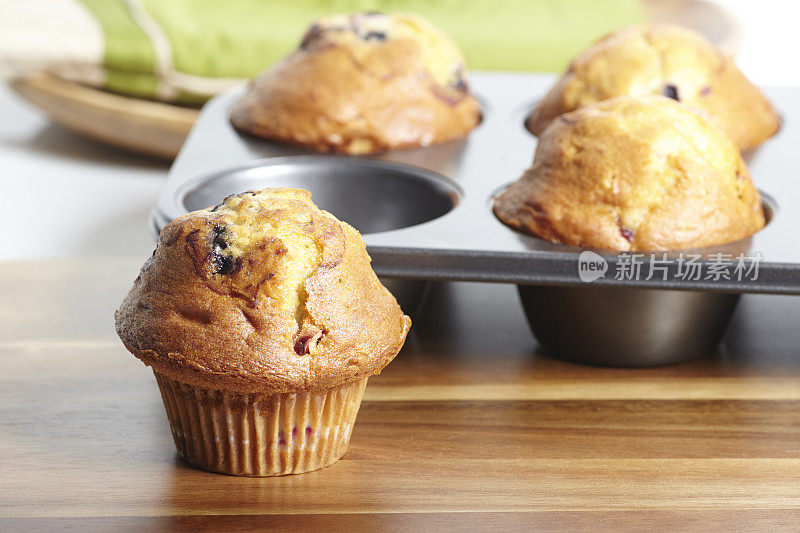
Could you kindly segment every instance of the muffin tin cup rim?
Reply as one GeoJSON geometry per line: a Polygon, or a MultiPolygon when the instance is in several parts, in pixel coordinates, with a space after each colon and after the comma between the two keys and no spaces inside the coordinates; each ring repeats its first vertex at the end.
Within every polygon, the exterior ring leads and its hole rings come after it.
{"type": "Polygon", "coordinates": [[[171,214],[161,203],[152,211],[150,225],[154,237],[171,220],[190,211],[207,208],[229,194],[270,187],[293,187],[311,190],[315,203],[357,228],[364,236],[375,235],[417,227],[447,216],[456,210],[463,195],[463,187],[435,171],[401,163],[326,154],[304,154],[262,159],[203,174],[178,185],[171,199],[171,214]],[[360,196],[352,191],[361,191],[360,196]]]}
{"type": "Polygon", "coordinates": [[[244,172],[265,167],[279,167],[285,165],[309,166],[323,162],[345,167],[349,166],[370,169],[388,170],[402,174],[411,179],[416,178],[431,183],[452,201],[452,208],[444,216],[456,209],[465,195],[463,187],[453,180],[435,171],[404,163],[366,158],[359,158],[342,154],[299,154],[262,158],[238,165],[228,167],[201,174],[178,185],[169,199],[168,206],[158,205],[151,212],[150,225],[153,232],[157,233],[159,227],[186,213],[188,209],[185,204],[186,197],[204,184],[238,172],[244,172]]]}
{"type": "Polygon", "coordinates": [[[262,158],[246,163],[202,174],[184,182],[176,188],[174,198],[177,203],[183,201],[188,193],[202,183],[223,177],[235,172],[250,170],[266,166],[278,166],[290,164],[298,164],[302,165],[323,160],[336,160],[338,165],[344,161],[346,165],[361,166],[393,170],[408,174],[415,174],[453,189],[457,196],[453,198],[455,207],[464,196],[464,190],[457,182],[437,172],[408,164],[367,158],[360,158],[342,154],[299,154],[262,158]]]}

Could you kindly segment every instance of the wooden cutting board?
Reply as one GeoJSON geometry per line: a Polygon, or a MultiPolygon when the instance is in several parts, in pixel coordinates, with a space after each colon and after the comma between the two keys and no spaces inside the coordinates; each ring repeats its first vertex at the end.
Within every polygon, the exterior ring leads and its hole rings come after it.
{"type": "MultiPolygon", "coordinates": [[[[62,80],[48,74],[36,73],[12,82],[11,87],[24,98],[46,112],[54,121],[67,128],[97,140],[137,152],[170,159],[177,155],[199,112],[195,109],[129,97],[62,80]]],[[[723,8],[707,0],[642,0],[649,20],[680,24],[700,32],[729,55],[734,55],[738,47],[740,31],[735,18],[723,8]]]]}
{"type": "Polygon", "coordinates": [[[356,531],[382,529],[394,531],[605,531],[715,531],[796,530],[800,519],[800,362],[796,324],[800,323],[799,297],[745,295],[722,350],[705,358],[665,368],[619,369],[575,365],[543,356],[528,330],[513,286],[489,284],[436,284],[403,350],[385,371],[370,379],[347,453],[338,463],[314,473],[276,478],[240,478],[198,471],[178,460],[153,374],[125,350],[114,332],[113,313],[135,277],[143,259],[92,258],[0,264],[0,498],[0,531],[56,530],[241,531],[257,528],[285,531],[356,531]]]}

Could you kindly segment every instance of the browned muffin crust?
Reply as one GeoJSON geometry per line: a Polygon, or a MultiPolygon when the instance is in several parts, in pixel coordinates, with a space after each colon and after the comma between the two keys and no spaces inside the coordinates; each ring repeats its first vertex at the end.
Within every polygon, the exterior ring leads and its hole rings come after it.
{"type": "Polygon", "coordinates": [[[527,122],[528,129],[536,135],[540,134],[554,118],[564,113],[607,99],[625,95],[632,96],[658,94],[672,98],[692,107],[704,110],[715,124],[728,134],[741,151],[755,147],[776,133],[780,127],[780,118],[768,100],[741,72],[733,62],[698,33],[676,26],[643,24],[625,28],[598,40],[573,60],[565,73],[534,110],[527,122]]]}
{"type": "Polygon", "coordinates": [[[541,135],[532,167],[495,199],[494,212],[506,225],[557,243],[619,251],[677,250],[722,244],[746,238],[761,229],[765,223],[761,200],[739,152],[727,136],[688,108],[664,96],[618,97],[559,116],[541,135]]]}
{"type": "Polygon", "coordinates": [[[378,372],[398,354],[410,326],[410,319],[403,314],[392,295],[376,278],[359,232],[312,204],[309,192],[293,189],[268,189],[230,197],[217,206],[185,215],[165,226],[153,255],[146,263],[115,316],[117,332],[127,348],[149,366],[175,380],[206,388],[249,393],[273,393],[327,390],[378,372]]]}
{"type": "Polygon", "coordinates": [[[481,120],[480,106],[469,90],[463,58],[453,42],[436,28],[418,17],[410,15],[361,14],[324,19],[311,26],[298,50],[255,79],[231,111],[231,122],[239,130],[277,141],[300,145],[324,152],[330,151],[360,154],[441,143],[466,136],[481,120]]]}

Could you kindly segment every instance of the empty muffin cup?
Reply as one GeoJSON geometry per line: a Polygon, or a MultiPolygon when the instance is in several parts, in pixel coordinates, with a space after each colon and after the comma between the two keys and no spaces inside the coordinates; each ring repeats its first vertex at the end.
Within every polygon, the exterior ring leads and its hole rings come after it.
{"type": "MultiPolygon", "coordinates": [[[[457,185],[441,175],[424,169],[396,163],[371,159],[332,155],[302,155],[264,159],[242,166],[199,177],[185,183],[171,195],[171,201],[159,205],[151,217],[155,234],[169,221],[188,212],[215,204],[228,195],[266,187],[292,187],[310,190],[317,205],[349,223],[367,237],[371,234],[411,227],[443,216],[456,207],[462,194],[457,185]]],[[[429,281],[380,277],[381,281],[393,294],[404,311],[412,317],[422,304],[430,285],[429,281]]]]}

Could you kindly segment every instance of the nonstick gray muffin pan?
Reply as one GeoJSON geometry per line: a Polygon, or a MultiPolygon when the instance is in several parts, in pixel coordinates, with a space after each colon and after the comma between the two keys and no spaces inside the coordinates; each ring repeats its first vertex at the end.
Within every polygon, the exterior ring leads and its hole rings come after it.
{"type": "MultiPolygon", "coordinates": [[[[800,89],[788,88],[765,90],[783,117],[782,131],[746,157],[755,183],[762,192],[770,224],[748,241],[691,251],[702,256],[701,262],[710,263],[720,254],[733,258],[741,252],[760,254],[757,276],[710,279],[678,278],[678,261],[669,261],[666,275],[617,278],[614,274],[624,257],[599,251],[609,266],[606,275],[589,283],[580,280],[578,267],[581,248],[553,244],[515,231],[498,222],[491,210],[492,197],[522,174],[532,161],[536,140],[522,125],[532,106],[552,85],[554,76],[516,73],[473,73],[470,86],[485,106],[483,122],[464,140],[423,149],[398,151],[367,157],[321,155],[236,132],[229,123],[228,112],[244,88],[225,93],[208,103],[171,169],[152,212],[151,227],[155,233],[176,216],[214,204],[228,194],[269,186],[291,186],[309,189],[318,205],[353,225],[363,233],[376,272],[384,277],[420,280],[465,280],[515,283],[522,286],[576,287],[571,292],[521,291],[529,319],[535,317],[551,331],[576,332],[573,336],[586,337],[583,348],[546,341],[548,334],[532,326],[540,340],[564,356],[595,363],[633,365],[660,364],[696,355],[717,343],[737,300],[728,293],[769,293],[800,294],[800,245],[795,234],[800,226],[800,153],[800,127],[792,120],[800,115],[800,89]],[[607,317],[605,324],[596,324],[599,337],[593,338],[589,327],[582,335],[573,318],[581,306],[561,309],[563,320],[537,309],[531,299],[590,301],[597,298],[621,301],[622,315],[607,317]],[[637,342],[611,343],[605,331],[629,325],[633,318],[639,329],[637,342]],[[696,330],[713,330],[703,342],[688,343],[697,333],[685,330],[694,323],[696,330]],[[631,288],[686,290],[682,298],[673,291],[638,291],[631,288]],[[674,314],[687,315],[682,325],[666,319],[674,314]],[[663,349],[651,344],[656,337],[663,337],[663,349]],[[707,315],[722,317],[716,320],[700,320],[707,315]],[[709,294],[698,302],[697,291],[709,294]],[[650,309],[662,309],[661,314],[644,312],[650,309]],[[652,346],[649,358],[643,351],[652,346]],[[709,298],[718,302],[709,308],[709,298]]],[[[647,256],[640,258],[644,273],[649,267],[647,256]]]]}

